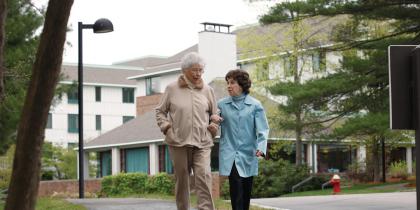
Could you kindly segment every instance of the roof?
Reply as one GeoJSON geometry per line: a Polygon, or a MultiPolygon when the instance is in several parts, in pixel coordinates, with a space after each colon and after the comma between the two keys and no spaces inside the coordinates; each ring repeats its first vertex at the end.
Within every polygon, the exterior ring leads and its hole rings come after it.
{"type": "Polygon", "coordinates": [[[150,55],[144,57],[122,61],[113,63],[113,65],[135,66],[145,68],[145,67],[157,65],[157,64],[165,62],[168,58],[169,57],[164,56],[160,56],[150,55]]]}
{"type": "MultiPolygon", "coordinates": [[[[143,66],[145,70],[141,72],[140,72],[136,75],[129,78],[130,79],[137,79],[147,77],[153,75],[165,74],[171,72],[177,72],[181,70],[180,65],[181,67],[181,60],[184,55],[190,52],[198,52],[198,45],[196,44],[164,60],[160,60],[159,62],[153,63],[153,65],[143,66]]],[[[140,61],[132,61],[131,63],[133,64],[142,62],[140,61]]]]}
{"type": "MultiPolygon", "coordinates": [[[[275,53],[278,53],[278,48],[285,52],[292,50],[292,42],[291,29],[292,25],[291,22],[285,22],[283,23],[275,23],[267,25],[253,25],[240,28],[234,31],[237,36],[237,54],[239,60],[267,55],[267,50],[271,50],[275,53]]],[[[302,35],[302,39],[306,40],[301,48],[306,49],[334,44],[332,37],[335,30],[335,26],[346,21],[349,16],[345,15],[341,15],[332,17],[322,16],[316,16],[309,18],[302,19],[303,26],[301,31],[302,35]]]]}
{"type": "MultiPolygon", "coordinates": [[[[127,78],[138,74],[143,71],[143,68],[112,65],[103,66],[101,65],[83,65],[83,80],[84,84],[98,84],[114,86],[136,86],[136,81],[126,79],[127,78]]],[[[77,64],[72,64],[66,63],[62,65],[62,73],[65,77],[59,83],[71,83],[78,80],[78,68],[77,64]]]]}
{"type": "Polygon", "coordinates": [[[150,111],[131,120],[122,125],[103,134],[86,143],[84,149],[87,150],[92,150],[100,148],[108,148],[113,146],[130,145],[134,145],[151,142],[158,141],[163,141],[164,137],[156,123],[155,115],[155,111],[150,111]]]}

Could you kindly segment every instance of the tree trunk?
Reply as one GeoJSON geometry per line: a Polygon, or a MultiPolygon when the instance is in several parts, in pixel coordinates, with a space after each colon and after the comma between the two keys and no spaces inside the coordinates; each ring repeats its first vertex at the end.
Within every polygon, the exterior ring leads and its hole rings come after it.
{"type": "Polygon", "coordinates": [[[16,149],[13,166],[13,170],[6,203],[5,210],[33,210],[35,207],[39,184],[40,174],[41,151],[44,138],[45,127],[47,120],[48,114],[58,80],[62,62],[62,58],[67,28],[67,24],[73,2],[73,0],[50,0],[48,6],[44,26],[32,71],[32,76],[26,97],[18,130],[16,149]]]}
{"type": "Polygon", "coordinates": [[[4,86],[4,76],[5,72],[4,61],[4,55],[5,35],[5,27],[7,12],[7,0],[0,0],[0,104],[3,102],[4,98],[5,91],[4,86]]]}
{"type": "Polygon", "coordinates": [[[376,136],[375,136],[372,142],[372,152],[371,150],[372,157],[371,161],[372,160],[371,165],[373,172],[373,181],[376,182],[380,182],[381,180],[381,178],[380,173],[381,175],[380,166],[380,156],[379,152],[380,148],[378,140],[376,136]]]}

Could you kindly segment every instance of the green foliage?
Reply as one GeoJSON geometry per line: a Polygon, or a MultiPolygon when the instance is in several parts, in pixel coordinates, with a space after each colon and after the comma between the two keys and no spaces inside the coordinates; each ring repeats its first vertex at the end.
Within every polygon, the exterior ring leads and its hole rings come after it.
{"type": "Polygon", "coordinates": [[[164,173],[160,173],[154,176],[149,176],[144,173],[119,173],[121,174],[111,176],[107,176],[102,179],[102,188],[101,193],[106,196],[120,196],[136,194],[155,193],[168,194],[168,195],[173,193],[174,186],[174,182],[172,178],[168,174],[164,173]]]}
{"type": "Polygon", "coordinates": [[[406,180],[409,175],[407,169],[407,165],[405,161],[396,161],[398,162],[394,162],[389,166],[388,173],[392,178],[400,178],[404,180],[406,180]]]}
{"type": "Polygon", "coordinates": [[[254,179],[254,184],[252,194],[253,197],[273,197],[282,195],[291,191],[293,185],[298,183],[309,176],[309,169],[305,166],[297,166],[287,161],[281,160],[273,161],[269,160],[260,162],[259,173],[254,179]]]}
{"type": "Polygon", "coordinates": [[[50,142],[46,142],[43,144],[42,155],[42,160],[41,158],[42,165],[41,176],[43,180],[60,179],[77,179],[77,155],[75,150],[71,149],[65,149],[59,146],[55,146],[50,142]]]}
{"type": "Polygon", "coordinates": [[[31,74],[31,68],[35,58],[36,50],[39,41],[36,32],[43,22],[43,16],[38,13],[30,4],[30,2],[22,0],[9,0],[7,6],[7,15],[5,29],[6,33],[5,54],[4,56],[6,69],[4,81],[5,87],[5,99],[0,105],[0,154],[3,154],[8,148],[15,141],[17,128],[26,92],[31,74]]]}
{"type": "Polygon", "coordinates": [[[164,173],[160,173],[156,175],[149,178],[146,183],[146,188],[148,193],[156,193],[167,194],[171,194],[173,193],[174,185],[174,181],[168,174],[164,173]]]}
{"type": "MultiPolygon", "coordinates": [[[[309,170],[305,165],[297,166],[287,161],[280,159],[275,161],[269,160],[260,161],[259,170],[258,176],[255,176],[253,185],[252,196],[253,198],[270,197],[275,197],[290,193],[293,186],[298,183],[310,176],[309,170]]],[[[312,180],[298,188],[297,191],[305,191],[310,190],[321,189],[321,185],[327,181],[330,177],[320,176],[315,176],[312,180]]],[[[228,178],[221,186],[221,196],[226,199],[229,199],[229,187],[228,178]]]]}
{"type": "Polygon", "coordinates": [[[3,189],[8,188],[10,182],[12,171],[13,160],[15,151],[15,145],[11,145],[4,156],[0,157],[0,189],[3,189]]]}

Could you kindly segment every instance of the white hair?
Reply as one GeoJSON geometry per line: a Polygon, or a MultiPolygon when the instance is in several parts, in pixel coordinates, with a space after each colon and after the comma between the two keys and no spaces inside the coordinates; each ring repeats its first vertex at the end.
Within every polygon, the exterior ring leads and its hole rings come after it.
{"type": "Polygon", "coordinates": [[[204,68],[205,64],[204,61],[200,55],[199,57],[199,54],[195,52],[190,52],[183,57],[181,61],[181,69],[184,70],[189,68],[193,65],[196,64],[198,64],[204,68]]]}

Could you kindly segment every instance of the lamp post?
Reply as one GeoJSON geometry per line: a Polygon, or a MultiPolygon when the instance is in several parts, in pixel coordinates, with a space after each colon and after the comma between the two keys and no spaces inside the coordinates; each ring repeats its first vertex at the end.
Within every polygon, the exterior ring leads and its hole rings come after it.
{"type": "Polygon", "coordinates": [[[83,29],[93,29],[93,33],[105,33],[113,31],[113,25],[111,21],[105,18],[97,19],[94,24],[83,24],[82,22],[78,22],[78,119],[79,131],[78,129],[79,137],[78,141],[79,157],[79,198],[84,198],[84,171],[83,138],[83,58],[83,37],[82,35],[83,29]]]}

